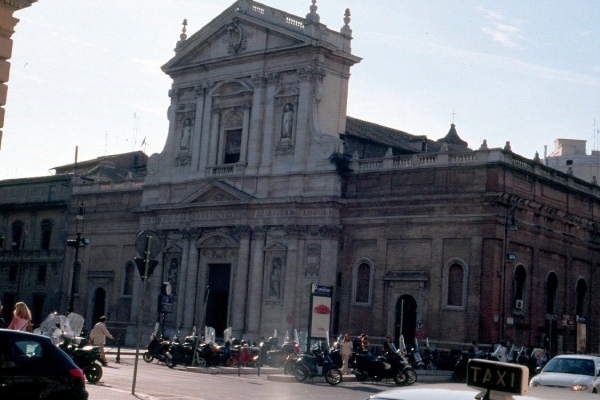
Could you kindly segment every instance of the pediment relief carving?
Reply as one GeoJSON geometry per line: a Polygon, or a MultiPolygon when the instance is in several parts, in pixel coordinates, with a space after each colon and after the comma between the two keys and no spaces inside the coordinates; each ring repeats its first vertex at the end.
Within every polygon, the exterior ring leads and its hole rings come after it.
{"type": "Polygon", "coordinates": [[[279,242],[273,242],[266,246],[265,246],[263,250],[267,252],[285,252],[287,251],[287,247],[281,243],[279,242]]]}
{"type": "Polygon", "coordinates": [[[202,248],[215,248],[234,247],[238,247],[239,243],[233,238],[223,233],[219,232],[218,233],[214,233],[206,237],[200,239],[197,243],[197,247],[202,248]]]}
{"type": "Polygon", "coordinates": [[[251,200],[253,197],[224,183],[218,181],[214,181],[206,186],[190,195],[181,202],[181,204],[212,204],[239,203],[245,203],[251,200]]]}
{"type": "Polygon", "coordinates": [[[216,85],[211,94],[212,97],[233,96],[242,96],[245,94],[252,93],[253,89],[244,82],[240,81],[225,81],[216,85]]]}

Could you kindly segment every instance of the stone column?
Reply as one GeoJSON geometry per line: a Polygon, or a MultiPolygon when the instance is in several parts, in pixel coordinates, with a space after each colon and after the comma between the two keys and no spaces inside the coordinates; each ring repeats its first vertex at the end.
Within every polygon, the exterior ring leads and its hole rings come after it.
{"type": "Polygon", "coordinates": [[[242,139],[240,151],[240,158],[239,163],[243,164],[247,163],[248,153],[247,155],[248,150],[249,130],[249,125],[251,109],[251,104],[245,104],[242,106],[243,116],[242,139]]]}
{"type": "Polygon", "coordinates": [[[210,124],[210,129],[208,141],[208,145],[203,147],[208,148],[207,160],[208,158],[208,166],[216,166],[219,162],[219,156],[218,151],[219,151],[220,127],[220,122],[221,114],[220,109],[215,109],[211,111],[210,124]]]}
{"type": "Polygon", "coordinates": [[[229,324],[232,328],[234,337],[238,337],[246,331],[246,323],[245,318],[248,305],[247,290],[248,286],[249,257],[251,253],[251,243],[252,231],[247,227],[243,227],[242,232],[239,234],[240,240],[238,256],[238,261],[233,272],[232,297],[232,306],[229,324]]]}
{"type": "MultiPolygon", "coordinates": [[[[203,134],[206,131],[203,126],[204,116],[205,96],[206,90],[204,86],[201,85],[196,88],[196,110],[194,126],[194,131],[192,137],[190,140],[192,144],[191,151],[191,171],[196,172],[200,171],[203,173],[199,176],[204,176],[205,169],[200,167],[200,162],[202,143],[208,136],[203,134]]],[[[206,164],[205,158],[203,163],[206,164]]]]}
{"type": "Polygon", "coordinates": [[[264,243],[267,233],[266,228],[262,227],[254,228],[252,240],[250,244],[251,248],[251,259],[249,269],[250,273],[249,278],[249,286],[247,300],[247,333],[256,337],[260,337],[260,324],[262,308],[264,271],[264,243]]]}

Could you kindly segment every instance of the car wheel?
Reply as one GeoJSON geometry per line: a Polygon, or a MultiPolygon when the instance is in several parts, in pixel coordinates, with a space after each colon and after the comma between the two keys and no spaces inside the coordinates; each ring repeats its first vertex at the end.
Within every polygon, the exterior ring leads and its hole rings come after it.
{"type": "Polygon", "coordinates": [[[101,377],[102,377],[103,371],[101,366],[95,363],[93,363],[83,371],[89,383],[94,384],[100,381],[101,377]]]}
{"type": "Polygon", "coordinates": [[[325,374],[325,380],[331,385],[336,385],[342,382],[342,375],[339,369],[335,368],[330,368],[325,374]]]}
{"type": "Polygon", "coordinates": [[[295,370],[294,375],[296,379],[300,382],[304,382],[307,379],[308,375],[308,368],[303,365],[298,365],[295,370]]]}
{"type": "Polygon", "coordinates": [[[154,357],[150,355],[150,353],[149,352],[145,352],[143,355],[143,360],[148,363],[151,363],[153,361],[154,357]]]}

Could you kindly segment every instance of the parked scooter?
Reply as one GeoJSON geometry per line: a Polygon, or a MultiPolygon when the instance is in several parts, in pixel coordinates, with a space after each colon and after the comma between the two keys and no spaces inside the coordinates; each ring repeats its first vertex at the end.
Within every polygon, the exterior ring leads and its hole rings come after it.
{"type": "Polygon", "coordinates": [[[197,336],[192,335],[186,338],[183,344],[179,342],[178,335],[175,335],[173,342],[170,343],[169,349],[166,353],[167,357],[165,361],[168,368],[173,368],[177,365],[192,366],[190,365],[203,367],[207,365],[206,360],[200,356],[200,351],[196,346],[196,340],[198,340],[197,336]],[[193,357],[195,353],[197,357],[193,357]]]}
{"type": "Polygon", "coordinates": [[[342,382],[342,375],[336,364],[334,364],[329,355],[327,349],[314,348],[310,353],[303,354],[297,361],[294,373],[295,377],[299,382],[303,382],[308,378],[312,378],[318,376],[323,376],[330,385],[336,385],[342,382]]]}
{"type": "Polygon", "coordinates": [[[159,363],[161,362],[165,363],[167,358],[166,353],[168,350],[171,342],[167,340],[161,336],[156,336],[152,333],[151,339],[147,346],[147,351],[143,355],[143,359],[145,362],[150,363],[156,358],[159,363]]]}
{"type": "Polygon", "coordinates": [[[79,336],[83,327],[84,321],[83,317],[75,313],[71,313],[67,316],[59,315],[55,313],[51,313],[34,332],[34,333],[50,337],[54,343],[73,359],[74,363],[83,371],[89,383],[93,384],[97,383],[101,379],[103,372],[101,365],[98,363],[100,360],[100,350],[98,346],[89,345],[87,339],[79,336]]]}
{"type": "Polygon", "coordinates": [[[397,354],[392,352],[387,352],[385,355],[376,357],[368,353],[354,355],[351,365],[352,371],[355,375],[358,382],[366,381],[369,377],[372,381],[380,381],[383,379],[393,379],[397,385],[404,385],[408,383],[408,378],[404,373],[402,358],[397,354]]]}
{"type": "Polygon", "coordinates": [[[412,347],[406,352],[406,357],[408,361],[413,369],[423,369],[425,368],[425,364],[423,361],[422,357],[417,349],[413,347],[412,347]]]}

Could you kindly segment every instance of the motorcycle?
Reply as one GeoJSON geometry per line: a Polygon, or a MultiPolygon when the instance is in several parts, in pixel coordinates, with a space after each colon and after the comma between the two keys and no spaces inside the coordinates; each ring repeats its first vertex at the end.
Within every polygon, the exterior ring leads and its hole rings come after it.
{"type": "Polygon", "coordinates": [[[178,365],[201,367],[207,367],[207,362],[205,358],[201,357],[200,349],[196,348],[196,340],[199,339],[195,336],[187,336],[183,344],[179,342],[178,335],[175,335],[174,339],[171,343],[167,352],[166,353],[166,358],[165,362],[168,368],[173,368],[178,365]]]}
{"type": "Polygon", "coordinates": [[[241,354],[241,365],[243,366],[256,367],[259,363],[259,356],[260,350],[255,347],[250,347],[246,345],[237,345],[231,348],[231,357],[227,361],[226,366],[231,367],[237,367],[240,362],[240,352],[241,354]]]}
{"type": "Polygon", "coordinates": [[[303,354],[297,361],[295,368],[294,375],[299,382],[303,382],[308,378],[312,378],[318,376],[323,376],[329,385],[336,385],[342,382],[342,375],[336,364],[333,363],[326,349],[319,349],[317,348],[312,350],[312,352],[303,354]]]}
{"type": "Polygon", "coordinates": [[[478,359],[485,359],[494,361],[498,361],[496,355],[482,350],[475,354],[471,353],[464,353],[460,355],[457,359],[453,372],[451,379],[455,382],[466,382],[467,377],[467,373],[468,361],[475,358],[478,359]]]}
{"type": "Polygon", "coordinates": [[[55,313],[51,313],[34,332],[34,333],[50,337],[55,345],[60,348],[73,359],[74,363],[83,371],[88,382],[92,384],[99,382],[103,374],[103,370],[100,364],[100,348],[97,346],[89,345],[87,339],[79,336],[82,330],[84,321],[83,317],[75,313],[71,313],[67,316],[59,315],[55,313]]]}
{"type": "Polygon", "coordinates": [[[422,357],[419,352],[416,348],[412,347],[413,348],[410,348],[406,354],[406,357],[408,361],[413,369],[424,369],[425,367],[422,357]]]}
{"type": "Polygon", "coordinates": [[[424,352],[424,358],[423,356],[424,362],[424,368],[427,370],[438,370],[437,365],[435,359],[436,358],[433,352],[428,348],[426,348],[424,352]]]}
{"type": "Polygon", "coordinates": [[[279,368],[283,366],[287,359],[290,354],[295,353],[299,353],[299,349],[297,344],[293,342],[285,342],[280,349],[276,349],[267,351],[266,360],[262,360],[263,364],[267,365],[274,368],[279,368]]]}
{"type": "Polygon", "coordinates": [[[145,362],[150,363],[156,358],[159,363],[161,362],[165,363],[167,358],[166,353],[168,350],[171,343],[167,340],[161,336],[156,336],[153,334],[150,341],[147,346],[147,351],[143,355],[143,359],[145,362]]]}
{"type": "Polygon", "coordinates": [[[409,381],[403,370],[402,360],[395,354],[390,352],[382,356],[376,357],[370,354],[355,354],[351,364],[352,372],[355,374],[357,381],[362,382],[370,378],[373,381],[380,381],[383,379],[393,379],[397,385],[404,385],[409,381]]]}

